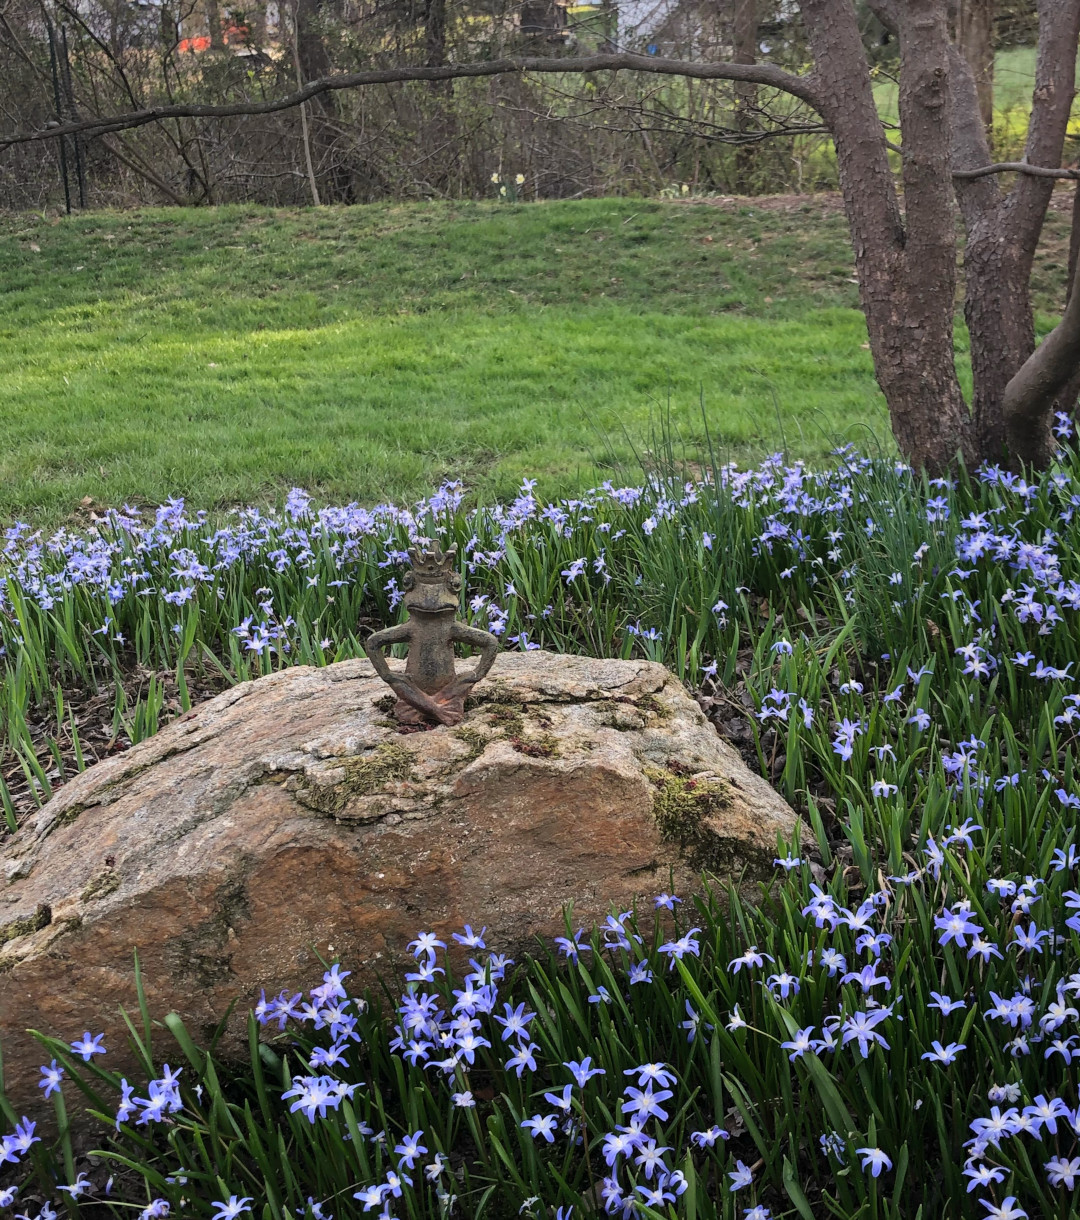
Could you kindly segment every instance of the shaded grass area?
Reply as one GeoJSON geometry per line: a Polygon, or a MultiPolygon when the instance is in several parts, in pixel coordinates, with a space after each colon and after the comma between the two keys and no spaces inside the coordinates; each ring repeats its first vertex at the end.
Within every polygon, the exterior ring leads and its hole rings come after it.
{"type": "Polygon", "coordinates": [[[783,446],[812,458],[848,438],[871,448],[892,444],[857,302],[844,218],[834,196],[702,204],[632,200],[594,200],[511,206],[483,202],[289,211],[242,207],[0,219],[0,410],[6,435],[0,458],[0,515],[56,523],[89,498],[96,505],[155,502],[180,494],[205,507],[271,500],[296,483],[328,498],[373,502],[416,497],[444,477],[462,477],[483,498],[507,494],[524,475],[537,476],[548,495],[581,489],[635,456],[664,410],[693,451],[705,444],[704,416],[720,457],[741,458],[783,446]]]}

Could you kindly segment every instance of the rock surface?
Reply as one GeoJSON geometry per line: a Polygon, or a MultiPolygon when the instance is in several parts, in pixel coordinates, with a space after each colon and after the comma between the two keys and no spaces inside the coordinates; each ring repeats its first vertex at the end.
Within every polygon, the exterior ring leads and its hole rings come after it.
{"type": "Polygon", "coordinates": [[[237,996],[241,1014],[260,992],[310,986],[322,976],[318,955],[341,958],[361,985],[398,968],[416,931],[431,928],[445,940],[465,922],[489,927],[489,947],[520,952],[535,936],[561,933],[563,904],[573,899],[575,926],[672,886],[684,894],[698,883],[703,867],[724,877],[769,875],[778,832],[789,838],[797,823],[792,810],[722,742],[677,681],[659,664],[534,654],[502,654],[489,679],[478,686],[462,726],[403,734],[386,713],[393,698],[365,660],[289,670],[232,688],[131,750],[91,768],[68,783],[0,852],[0,1037],[9,1092],[16,1098],[33,1094],[42,1052],[23,1031],[30,1026],[68,1038],[104,1029],[117,1050],[122,1042],[117,1006],[136,1010],[132,951],[137,947],[153,1015],[179,1011],[197,1036],[206,1036],[237,996]]]}

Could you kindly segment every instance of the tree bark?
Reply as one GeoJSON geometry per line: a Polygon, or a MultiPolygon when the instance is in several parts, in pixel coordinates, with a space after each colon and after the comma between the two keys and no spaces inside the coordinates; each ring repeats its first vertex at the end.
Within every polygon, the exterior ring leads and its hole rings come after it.
{"type": "Polygon", "coordinates": [[[446,48],[447,26],[446,0],[426,0],[425,19],[425,45],[426,57],[425,61],[428,66],[438,66],[446,63],[446,48]]]}
{"type": "Polygon", "coordinates": [[[970,417],[956,373],[953,339],[953,324],[956,278],[956,216],[950,169],[952,107],[947,16],[944,0],[908,0],[899,11],[900,67],[899,109],[903,144],[902,169],[907,237],[903,253],[904,338],[901,357],[904,410],[896,410],[898,442],[905,433],[912,435],[907,448],[925,455],[920,463],[928,470],[952,464],[959,455],[969,461],[975,456],[970,417]]]}
{"type": "Polygon", "coordinates": [[[1045,464],[1041,436],[1032,429],[1032,419],[1075,377],[1080,359],[1080,293],[1074,272],[1068,304],[1061,320],[1008,383],[1003,400],[1003,410],[1011,452],[1026,464],[1045,464]]]}
{"type": "Polygon", "coordinates": [[[217,51],[223,50],[225,45],[219,4],[217,0],[204,0],[205,13],[208,25],[208,31],[211,49],[217,51]]]}
{"type": "MultiPolygon", "coordinates": [[[[318,188],[312,153],[310,131],[307,112],[307,103],[302,103],[299,108],[302,131],[302,138],[309,184],[313,205],[317,207],[321,205],[321,199],[318,188]]],[[[292,49],[298,90],[303,88],[303,81],[299,50],[299,22],[298,18],[299,4],[294,7],[292,18],[292,49]]]]}
{"type": "MultiPolygon", "coordinates": [[[[329,181],[331,198],[338,202],[352,202],[351,176],[346,167],[334,159],[335,129],[340,117],[337,98],[331,90],[318,94],[317,105],[309,107],[310,133],[306,138],[324,176],[324,182],[329,181]]],[[[333,66],[323,33],[322,22],[323,0],[296,0],[295,17],[299,72],[308,83],[331,75],[333,66]]]]}
{"type": "MultiPolygon", "coordinates": [[[[965,286],[964,312],[968,328],[974,388],[972,406],[977,448],[980,458],[994,462],[1008,461],[1006,433],[1000,407],[1006,384],[1033,348],[1034,334],[1026,279],[1021,271],[1019,246],[1008,240],[1000,222],[1005,199],[997,178],[986,177],[970,179],[953,179],[966,233],[964,256],[965,286]]],[[[954,48],[949,59],[952,88],[952,168],[962,170],[987,164],[990,154],[986,129],[982,121],[974,77],[965,58],[954,48]]]]}

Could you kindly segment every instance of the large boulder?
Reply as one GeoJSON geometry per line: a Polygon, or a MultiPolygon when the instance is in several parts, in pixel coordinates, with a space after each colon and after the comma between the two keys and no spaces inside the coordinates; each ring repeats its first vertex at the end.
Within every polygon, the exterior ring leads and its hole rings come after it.
{"type": "Polygon", "coordinates": [[[313,984],[324,969],[318,958],[340,957],[361,984],[399,969],[417,929],[432,929],[445,940],[465,923],[490,927],[489,945],[519,953],[537,937],[561,933],[563,904],[574,901],[574,924],[588,923],[660,890],[690,891],[706,869],[725,878],[768,876],[778,836],[791,837],[798,821],[788,806],[723,743],[679,683],[659,664],[531,653],[501,655],[490,678],[478,686],[461,726],[406,733],[387,715],[394,698],[363,659],[320,668],[293,668],[228,690],[122,755],[100,763],[73,779],[0,849],[0,1036],[9,1091],[32,1094],[42,1053],[24,1031],[28,1025],[66,1037],[105,1029],[120,1044],[118,1006],[137,1006],[132,953],[137,948],[152,1012],[179,1011],[198,1035],[206,1035],[238,996],[242,1010],[260,994],[313,984]]]}

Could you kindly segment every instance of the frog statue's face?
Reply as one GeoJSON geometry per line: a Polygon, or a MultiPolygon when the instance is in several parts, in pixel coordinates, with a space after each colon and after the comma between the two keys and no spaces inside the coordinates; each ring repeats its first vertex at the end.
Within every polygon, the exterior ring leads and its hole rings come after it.
{"type": "Polygon", "coordinates": [[[444,554],[437,542],[433,549],[421,552],[416,548],[409,548],[409,556],[412,567],[404,576],[405,606],[410,615],[453,615],[458,611],[461,577],[455,568],[456,546],[444,554]]]}

